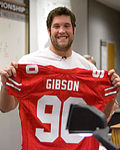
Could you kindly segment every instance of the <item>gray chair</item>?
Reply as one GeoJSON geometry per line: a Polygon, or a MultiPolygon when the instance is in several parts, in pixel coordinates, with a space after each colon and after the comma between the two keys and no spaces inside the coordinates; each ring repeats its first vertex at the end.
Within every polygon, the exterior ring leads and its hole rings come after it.
{"type": "Polygon", "coordinates": [[[108,136],[109,128],[107,125],[107,120],[105,114],[100,111],[94,107],[89,105],[80,103],[79,105],[73,104],[72,103],[70,109],[67,123],[66,128],[70,131],[68,132],[72,134],[77,133],[92,133],[95,138],[108,150],[120,150],[119,148],[118,148],[110,141],[108,136]]]}

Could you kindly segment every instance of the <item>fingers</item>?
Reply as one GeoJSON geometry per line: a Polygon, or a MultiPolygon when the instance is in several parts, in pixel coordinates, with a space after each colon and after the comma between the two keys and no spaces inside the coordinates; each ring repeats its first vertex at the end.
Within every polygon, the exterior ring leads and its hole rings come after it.
{"type": "Polygon", "coordinates": [[[14,68],[18,68],[18,63],[13,61],[12,61],[10,65],[16,67],[14,68]]]}
{"type": "Polygon", "coordinates": [[[16,76],[16,69],[18,66],[19,65],[15,62],[11,62],[10,66],[6,67],[2,70],[0,71],[1,79],[2,84],[5,85],[6,79],[12,76],[16,76]]]}
{"type": "Polygon", "coordinates": [[[120,76],[117,74],[116,73],[114,69],[110,70],[108,73],[108,75],[111,75],[111,81],[115,88],[116,86],[119,90],[120,88],[120,76]]]}
{"type": "Polygon", "coordinates": [[[12,66],[8,66],[10,67],[6,67],[1,71],[0,75],[1,73],[1,76],[5,76],[7,78],[13,75],[14,76],[16,76],[16,71],[14,67],[12,66]]]}
{"type": "Polygon", "coordinates": [[[110,69],[112,70],[109,70],[108,74],[109,76],[113,74],[114,72],[115,74],[115,70],[114,69],[110,69]]]}

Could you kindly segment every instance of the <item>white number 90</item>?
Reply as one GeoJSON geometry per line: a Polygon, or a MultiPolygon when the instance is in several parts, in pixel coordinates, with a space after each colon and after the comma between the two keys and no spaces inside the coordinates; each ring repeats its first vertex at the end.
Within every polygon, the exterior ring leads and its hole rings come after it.
{"type": "Polygon", "coordinates": [[[54,142],[59,136],[67,143],[78,143],[85,137],[81,136],[81,137],[77,134],[69,134],[68,130],[66,128],[67,121],[68,117],[69,109],[71,104],[79,104],[80,102],[85,103],[85,101],[81,98],[71,97],[66,100],[63,104],[63,110],[61,102],[57,96],[54,96],[46,95],[44,96],[38,100],[37,109],[37,116],[42,123],[46,123],[51,124],[51,130],[50,132],[46,132],[45,133],[44,128],[36,128],[36,132],[35,134],[38,139],[42,142],[54,142]],[[51,114],[45,113],[45,106],[48,105],[52,105],[53,107],[52,113],[51,114]],[[61,117],[63,119],[60,119],[60,115],[61,117]],[[60,134],[59,132],[60,129],[60,134]],[[62,114],[61,113],[62,110],[62,114]]]}

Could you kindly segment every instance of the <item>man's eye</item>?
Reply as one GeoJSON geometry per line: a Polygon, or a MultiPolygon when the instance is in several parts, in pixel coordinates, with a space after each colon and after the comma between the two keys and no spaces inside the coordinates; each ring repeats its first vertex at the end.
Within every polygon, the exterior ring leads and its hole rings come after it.
{"type": "Polygon", "coordinates": [[[55,25],[54,28],[56,28],[56,29],[60,27],[57,25],[55,25]]]}
{"type": "Polygon", "coordinates": [[[69,28],[71,26],[69,25],[65,25],[65,28],[69,28]]]}

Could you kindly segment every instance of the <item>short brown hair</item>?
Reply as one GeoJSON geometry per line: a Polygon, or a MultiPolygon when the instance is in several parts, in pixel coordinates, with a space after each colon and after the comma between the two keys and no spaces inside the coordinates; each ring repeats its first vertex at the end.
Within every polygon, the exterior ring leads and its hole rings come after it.
{"type": "Polygon", "coordinates": [[[51,30],[51,25],[54,18],[54,17],[63,15],[70,16],[73,29],[73,31],[75,26],[76,28],[76,19],[75,15],[71,12],[72,11],[65,7],[58,7],[56,8],[51,11],[50,12],[48,15],[46,22],[47,26],[47,27],[49,30],[50,32],[51,30]]]}

